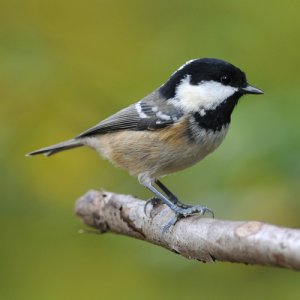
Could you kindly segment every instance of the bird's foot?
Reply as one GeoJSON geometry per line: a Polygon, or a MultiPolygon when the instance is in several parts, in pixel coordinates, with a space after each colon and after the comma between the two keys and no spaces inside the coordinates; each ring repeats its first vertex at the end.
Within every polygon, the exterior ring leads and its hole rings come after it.
{"type": "Polygon", "coordinates": [[[181,204],[180,206],[176,206],[171,209],[175,212],[175,216],[168,221],[163,227],[162,234],[165,235],[169,230],[172,226],[176,224],[176,222],[183,218],[197,214],[201,215],[205,215],[205,213],[210,213],[214,219],[214,212],[209,208],[205,206],[197,205],[194,206],[190,205],[181,204]]]}
{"type": "Polygon", "coordinates": [[[164,202],[158,198],[154,197],[153,197],[148,200],[146,202],[144,206],[144,212],[146,216],[147,214],[147,208],[150,203],[152,207],[154,207],[160,204],[163,204],[164,202]]]}
{"type": "MultiPolygon", "coordinates": [[[[144,206],[144,212],[146,216],[147,214],[147,208],[150,203],[152,207],[154,207],[161,204],[166,204],[162,200],[156,197],[153,197],[146,201],[146,202],[144,206]]],[[[177,208],[182,208],[184,209],[193,207],[191,205],[187,205],[178,200],[179,199],[175,196],[173,194],[170,198],[170,201],[177,206],[179,207],[177,208]]]]}

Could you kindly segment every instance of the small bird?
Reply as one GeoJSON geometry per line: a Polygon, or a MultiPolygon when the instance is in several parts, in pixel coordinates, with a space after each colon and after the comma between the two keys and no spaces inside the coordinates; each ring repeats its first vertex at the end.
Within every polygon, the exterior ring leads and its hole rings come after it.
{"type": "Polygon", "coordinates": [[[131,175],[137,176],[139,182],[156,196],[145,203],[145,213],[148,204],[164,203],[174,212],[174,216],[164,225],[162,233],[165,233],[181,218],[196,214],[204,215],[207,211],[213,215],[212,210],[205,206],[198,205],[192,206],[183,203],[158,179],[163,176],[189,167],[201,160],[216,149],[222,142],[228,130],[232,113],[240,98],[246,94],[263,94],[263,91],[248,84],[245,73],[233,65],[223,60],[211,58],[189,60],[176,71],[171,76],[164,84],[139,101],[123,109],[72,139],[28,153],[28,156],[42,154],[49,156],[62,151],[85,145],[93,148],[103,156],[114,164],[129,171],[131,175]]]}

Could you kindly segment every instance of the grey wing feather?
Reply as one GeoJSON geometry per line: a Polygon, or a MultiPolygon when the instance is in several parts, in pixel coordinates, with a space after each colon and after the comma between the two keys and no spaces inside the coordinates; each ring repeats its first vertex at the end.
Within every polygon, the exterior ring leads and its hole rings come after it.
{"type": "Polygon", "coordinates": [[[167,113],[173,113],[174,107],[167,107],[171,105],[165,104],[165,100],[160,98],[159,93],[155,91],[138,102],[120,111],[104,120],[93,127],[80,134],[77,138],[87,137],[92,135],[103,134],[127,129],[128,130],[154,130],[162,128],[169,126],[178,120],[178,113],[176,118],[172,118],[171,116],[167,115],[167,113]],[[156,113],[158,109],[161,114],[156,113]],[[152,110],[154,106],[156,109],[152,110]]]}
{"type": "Polygon", "coordinates": [[[80,134],[77,138],[90,136],[91,135],[98,134],[102,134],[119,130],[128,129],[132,129],[136,128],[138,122],[139,122],[140,118],[133,104],[130,106],[118,112],[104,120],[99,123],[93,127],[87,130],[80,134]]]}

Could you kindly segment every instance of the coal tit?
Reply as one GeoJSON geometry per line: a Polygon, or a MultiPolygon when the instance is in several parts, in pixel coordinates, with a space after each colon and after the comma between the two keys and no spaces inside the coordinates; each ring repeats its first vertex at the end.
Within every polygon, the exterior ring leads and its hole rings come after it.
{"type": "Polygon", "coordinates": [[[139,101],[116,113],[70,140],[28,153],[29,156],[40,154],[51,155],[61,151],[85,145],[95,149],[106,159],[118,166],[128,170],[130,174],[137,176],[140,183],[154,193],[156,197],[145,203],[145,211],[148,204],[164,203],[176,214],[163,228],[164,233],[181,218],[196,214],[203,214],[207,212],[212,212],[209,208],[199,205],[194,206],[184,204],[168,189],[157,179],[165,175],[191,166],[202,159],[217,148],[223,140],[228,130],[232,113],[240,98],[246,94],[263,94],[261,90],[248,84],[245,73],[233,65],[225,61],[211,58],[189,60],[175,72],[171,76],[163,85],[139,101]]]}

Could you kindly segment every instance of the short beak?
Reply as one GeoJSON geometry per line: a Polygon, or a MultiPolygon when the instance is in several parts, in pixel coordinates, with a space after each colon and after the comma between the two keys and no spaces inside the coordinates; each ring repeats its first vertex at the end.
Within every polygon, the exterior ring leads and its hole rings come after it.
{"type": "Polygon", "coordinates": [[[244,94],[262,94],[265,93],[261,90],[257,88],[250,85],[247,85],[247,86],[241,89],[244,94]]]}

